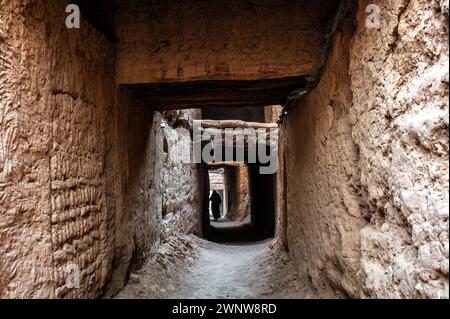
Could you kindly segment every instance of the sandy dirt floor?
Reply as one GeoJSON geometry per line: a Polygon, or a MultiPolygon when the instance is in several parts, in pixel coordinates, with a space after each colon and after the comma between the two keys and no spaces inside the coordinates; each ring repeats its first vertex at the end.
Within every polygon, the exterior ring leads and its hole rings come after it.
{"type": "Polygon", "coordinates": [[[210,298],[214,299],[241,298],[314,298],[314,293],[306,279],[300,279],[295,272],[287,255],[274,240],[253,243],[219,244],[200,239],[194,236],[177,236],[162,244],[140,271],[134,274],[130,274],[129,282],[115,298],[210,298]]]}

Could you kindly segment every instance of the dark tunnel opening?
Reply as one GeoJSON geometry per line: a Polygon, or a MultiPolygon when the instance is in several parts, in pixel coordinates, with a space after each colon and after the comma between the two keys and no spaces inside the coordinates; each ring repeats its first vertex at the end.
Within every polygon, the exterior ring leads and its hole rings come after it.
{"type": "Polygon", "coordinates": [[[205,200],[204,225],[204,235],[206,239],[216,242],[237,242],[258,241],[274,237],[275,232],[276,208],[275,200],[276,188],[276,174],[267,174],[261,173],[261,164],[250,164],[243,162],[233,162],[222,165],[208,165],[207,183],[205,200]],[[214,218],[212,194],[216,190],[221,200],[219,219],[214,218]],[[217,175],[221,175],[223,179],[223,185],[217,182],[217,175]]]}

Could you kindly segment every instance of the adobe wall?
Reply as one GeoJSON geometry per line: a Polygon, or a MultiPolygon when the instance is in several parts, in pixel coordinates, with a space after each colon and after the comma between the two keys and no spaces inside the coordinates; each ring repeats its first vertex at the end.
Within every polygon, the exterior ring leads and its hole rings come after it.
{"type": "Polygon", "coordinates": [[[358,1],[355,22],[348,16],[337,33],[328,63],[319,86],[291,111],[280,133],[280,168],[285,170],[279,177],[278,232],[296,263],[300,273],[308,276],[315,287],[324,295],[343,297],[411,298],[448,298],[448,45],[448,3],[436,1],[358,1]],[[376,3],[381,8],[381,26],[379,30],[366,28],[366,5],[376,3]]]}
{"type": "Polygon", "coordinates": [[[111,249],[106,240],[107,215],[103,180],[106,130],[105,114],[114,103],[114,47],[84,21],[80,30],[68,30],[65,26],[64,1],[34,1],[30,3],[2,1],[0,8],[0,63],[1,69],[0,114],[0,188],[1,192],[0,207],[0,256],[0,298],[82,297],[97,297],[105,283],[111,249]],[[78,265],[81,272],[81,289],[69,291],[65,288],[68,266],[78,265]]]}

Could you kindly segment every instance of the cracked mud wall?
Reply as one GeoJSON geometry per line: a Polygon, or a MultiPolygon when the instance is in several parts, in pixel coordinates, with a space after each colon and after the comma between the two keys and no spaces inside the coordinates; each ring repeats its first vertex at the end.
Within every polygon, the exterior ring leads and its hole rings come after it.
{"type": "Polygon", "coordinates": [[[408,298],[448,298],[448,45],[448,1],[375,1],[381,8],[382,23],[379,30],[365,28],[366,6],[374,1],[358,1],[354,22],[346,20],[338,31],[328,63],[319,86],[290,113],[281,133],[280,167],[285,167],[285,174],[279,176],[278,234],[289,250],[301,275],[307,275],[322,295],[349,297],[408,298]]]}
{"type": "Polygon", "coordinates": [[[103,116],[114,102],[114,48],[96,31],[84,21],[80,30],[73,31],[65,28],[64,1],[37,1],[21,2],[1,1],[0,10],[0,77],[2,84],[0,95],[0,165],[1,169],[0,228],[1,256],[0,297],[18,298],[69,297],[97,297],[105,284],[110,253],[106,240],[106,212],[103,173],[103,159],[105,152],[105,136],[106,124],[103,116]],[[71,291],[66,290],[67,267],[72,264],[77,265],[81,272],[80,289],[71,291]]]}

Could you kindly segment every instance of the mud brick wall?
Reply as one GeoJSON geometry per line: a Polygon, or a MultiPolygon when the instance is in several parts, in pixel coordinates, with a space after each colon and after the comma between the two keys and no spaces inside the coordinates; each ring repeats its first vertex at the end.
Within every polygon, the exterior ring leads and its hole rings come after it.
{"type": "Polygon", "coordinates": [[[51,222],[51,230],[55,277],[57,287],[64,287],[67,276],[67,267],[74,264],[81,269],[80,289],[74,289],[69,292],[67,288],[57,289],[57,297],[63,297],[67,293],[72,297],[95,297],[105,283],[108,259],[106,257],[106,217],[103,174],[103,158],[105,150],[105,143],[104,122],[94,104],[65,94],[53,96],[53,115],[52,146],[50,163],[51,181],[51,201],[52,205],[51,222]]]}
{"type": "Polygon", "coordinates": [[[1,69],[0,115],[1,149],[0,212],[1,272],[0,297],[24,298],[29,297],[96,297],[101,293],[106,280],[108,247],[105,240],[106,212],[103,175],[105,147],[105,127],[104,114],[114,103],[114,48],[104,37],[84,21],[80,30],[68,30],[65,26],[65,1],[41,1],[19,2],[1,1],[0,59],[1,69]],[[65,287],[68,276],[67,266],[72,264],[79,267],[81,278],[80,289],[68,291],[65,287]]]}
{"type": "Polygon", "coordinates": [[[363,195],[369,208],[368,223],[361,231],[361,280],[364,284],[364,293],[371,296],[395,298],[449,298],[448,275],[449,250],[448,246],[449,184],[448,150],[449,106],[448,100],[449,66],[448,28],[449,10],[448,1],[419,1],[360,1],[356,17],[358,28],[352,41],[350,71],[352,83],[353,105],[351,115],[353,127],[352,136],[360,151],[359,164],[363,195]],[[365,27],[365,8],[370,3],[378,4],[381,14],[381,28],[377,31],[365,27]]]}
{"type": "Polygon", "coordinates": [[[290,114],[280,133],[280,156],[278,233],[296,262],[299,274],[307,276],[322,295],[354,297],[401,298],[448,298],[448,44],[448,1],[357,1],[337,32],[332,50],[320,84],[290,114]],[[381,14],[380,29],[366,27],[366,7],[370,4],[378,5],[381,14]]]}

